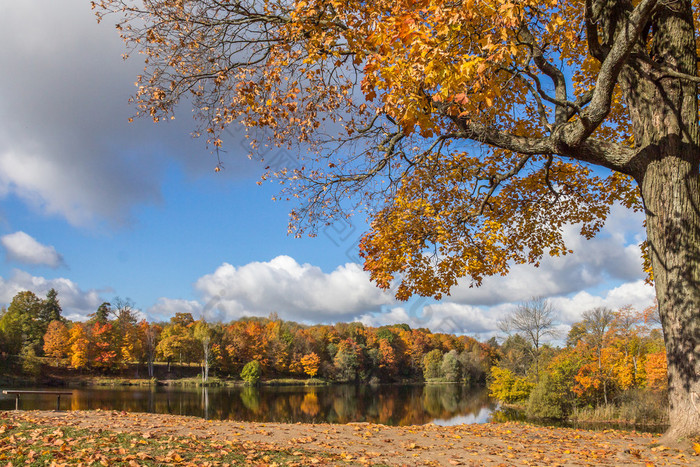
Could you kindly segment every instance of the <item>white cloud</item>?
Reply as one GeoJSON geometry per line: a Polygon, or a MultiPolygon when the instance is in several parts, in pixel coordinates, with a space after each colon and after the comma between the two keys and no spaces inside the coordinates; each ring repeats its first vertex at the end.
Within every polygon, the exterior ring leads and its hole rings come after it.
{"type": "Polygon", "coordinates": [[[69,279],[63,278],[48,279],[31,275],[25,271],[15,270],[9,279],[0,277],[0,303],[8,306],[16,294],[22,291],[31,291],[41,298],[45,297],[46,293],[53,287],[58,293],[58,297],[63,311],[63,316],[71,320],[85,320],[89,314],[94,313],[103,300],[100,294],[107,291],[90,290],[84,291],[74,282],[69,279]]]}
{"type": "MultiPolygon", "coordinates": [[[[441,332],[472,335],[481,340],[486,340],[492,336],[501,334],[497,323],[518,306],[519,301],[511,301],[493,306],[475,306],[446,301],[425,306],[422,313],[408,313],[404,308],[396,307],[381,313],[367,313],[360,316],[357,320],[368,326],[378,326],[405,323],[414,328],[425,327],[434,332],[441,332]]],[[[581,321],[583,312],[597,306],[605,306],[615,310],[628,305],[641,310],[653,304],[655,295],[654,288],[640,281],[625,283],[612,289],[605,291],[600,295],[593,295],[585,290],[568,297],[555,297],[550,299],[556,318],[558,339],[564,338],[573,323],[581,321]]]]}
{"type": "Polygon", "coordinates": [[[378,311],[381,306],[395,302],[391,294],[379,290],[369,280],[369,276],[359,264],[350,263],[339,266],[330,273],[325,273],[318,267],[307,264],[301,265],[289,256],[279,256],[268,262],[254,262],[237,268],[227,263],[222,264],[215,272],[199,279],[194,286],[201,292],[208,315],[225,321],[248,315],[266,316],[274,312],[284,319],[318,322],[327,322],[351,319],[363,312],[378,311]]]}
{"type": "Polygon", "coordinates": [[[632,282],[626,283],[605,292],[605,295],[599,296],[593,295],[587,291],[582,291],[570,297],[558,297],[552,298],[552,304],[555,309],[560,311],[560,320],[566,324],[572,324],[581,320],[583,312],[599,306],[603,306],[615,309],[630,305],[639,310],[641,310],[654,304],[655,292],[653,287],[647,284],[642,280],[632,282]]]}
{"type": "Polygon", "coordinates": [[[485,278],[480,288],[470,288],[468,280],[460,280],[458,286],[454,288],[449,299],[460,304],[493,306],[502,303],[523,301],[535,296],[549,297],[566,295],[609,283],[613,284],[639,280],[643,278],[641,252],[639,246],[643,234],[641,214],[632,212],[616,205],[612,210],[605,227],[595,239],[587,240],[579,235],[578,227],[565,225],[563,235],[567,245],[575,253],[558,257],[544,256],[539,268],[529,265],[514,265],[507,276],[494,276],[485,278]]]}
{"type": "Polygon", "coordinates": [[[44,246],[29,235],[22,231],[19,231],[14,233],[3,236],[0,241],[7,251],[7,259],[30,265],[45,265],[54,268],[64,265],[62,256],[58,253],[53,246],[44,246]]]}
{"type": "Polygon", "coordinates": [[[368,313],[359,317],[357,320],[368,326],[378,326],[405,323],[414,328],[427,328],[434,332],[461,334],[466,334],[484,340],[492,336],[498,329],[498,322],[511,310],[517,305],[509,303],[491,307],[478,307],[443,301],[443,302],[424,306],[421,312],[415,314],[406,312],[405,308],[397,307],[383,313],[368,313]]]}
{"type": "Polygon", "coordinates": [[[199,302],[191,300],[172,299],[161,297],[157,303],[147,310],[146,315],[153,321],[167,321],[177,313],[190,313],[194,319],[198,319],[204,315],[204,318],[211,322],[213,316],[203,313],[204,308],[199,302]]]}

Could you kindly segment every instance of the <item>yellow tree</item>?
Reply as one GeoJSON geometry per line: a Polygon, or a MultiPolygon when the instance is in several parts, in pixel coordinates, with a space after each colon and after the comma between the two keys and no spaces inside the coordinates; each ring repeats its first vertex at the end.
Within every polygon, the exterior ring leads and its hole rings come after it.
{"type": "Polygon", "coordinates": [[[57,358],[62,358],[66,356],[70,350],[70,346],[69,342],[70,336],[67,326],[62,321],[54,320],[49,323],[47,330],[43,338],[44,344],[43,349],[46,356],[57,358]]]}
{"type": "Polygon", "coordinates": [[[667,366],[666,355],[662,352],[661,352],[647,354],[645,362],[646,382],[647,387],[653,390],[665,389],[667,385],[667,379],[666,375],[667,371],[667,366]]]}
{"type": "Polygon", "coordinates": [[[187,0],[94,0],[100,16],[114,11],[123,39],[148,58],[135,97],[138,113],[159,120],[171,117],[178,102],[187,97],[199,122],[197,129],[218,149],[224,128],[239,121],[250,129],[254,149],[267,147],[255,138],[257,127],[277,145],[299,148],[300,162],[284,166],[269,160],[270,171],[288,182],[288,194],[303,201],[291,214],[295,233],[366,206],[373,222],[361,245],[366,267],[381,288],[398,282],[397,296],[404,300],[414,293],[442,297],[463,276],[478,285],[486,275],[507,273],[513,263],[538,263],[543,256],[569,253],[561,232],[565,223],[579,224],[581,235],[590,238],[601,228],[613,202],[646,212],[646,244],[666,339],[671,426],[666,441],[700,434],[700,413],[692,402],[700,392],[700,172],[700,134],[698,122],[697,23],[700,5],[696,0],[456,0],[291,0],[187,0]]]}
{"type": "Polygon", "coordinates": [[[69,354],[71,362],[71,366],[77,369],[85,368],[89,362],[89,340],[84,325],[81,323],[75,323],[70,329],[70,334],[69,343],[70,349],[69,354]]]}
{"type": "Polygon", "coordinates": [[[320,362],[320,358],[316,353],[312,352],[312,353],[302,356],[301,363],[304,369],[304,371],[308,376],[313,378],[317,373],[319,368],[320,362]]]}

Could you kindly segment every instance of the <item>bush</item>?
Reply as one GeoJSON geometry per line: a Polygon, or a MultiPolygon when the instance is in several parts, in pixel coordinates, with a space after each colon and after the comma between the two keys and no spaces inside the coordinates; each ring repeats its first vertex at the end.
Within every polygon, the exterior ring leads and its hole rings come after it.
{"type": "Polygon", "coordinates": [[[36,354],[33,346],[25,346],[22,350],[21,356],[22,362],[22,370],[24,374],[29,376],[36,377],[41,374],[41,361],[36,354]]]}
{"type": "Polygon", "coordinates": [[[253,360],[245,365],[240,374],[241,378],[248,384],[256,384],[259,380],[261,376],[262,370],[260,363],[256,360],[253,360]]]}
{"type": "Polygon", "coordinates": [[[571,412],[572,406],[565,385],[553,374],[545,373],[530,394],[526,411],[528,417],[558,419],[566,419],[571,412]]]}
{"type": "Polygon", "coordinates": [[[527,400],[534,385],[525,378],[517,376],[508,369],[496,366],[491,368],[491,376],[489,386],[490,396],[504,403],[522,403],[527,400]]]}

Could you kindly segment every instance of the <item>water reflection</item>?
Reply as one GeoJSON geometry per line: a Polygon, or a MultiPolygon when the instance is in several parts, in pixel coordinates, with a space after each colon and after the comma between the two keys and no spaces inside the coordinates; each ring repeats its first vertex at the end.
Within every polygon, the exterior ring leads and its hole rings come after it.
{"type": "MultiPolygon", "coordinates": [[[[390,425],[408,425],[434,422],[443,424],[460,423],[484,423],[495,407],[484,390],[474,390],[458,385],[415,385],[409,386],[387,385],[373,386],[336,385],[319,387],[241,387],[219,388],[183,388],[161,387],[105,389],[74,389],[72,397],[62,404],[62,408],[74,410],[90,410],[94,409],[191,415],[212,419],[269,422],[335,423],[368,422],[390,425]]],[[[22,399],[22,409],[55,409],[55,398],[47,396],[27,396],[22,399]]],[[[14,398],[0,398],[0,410],[14,409],[14,398]]]]}

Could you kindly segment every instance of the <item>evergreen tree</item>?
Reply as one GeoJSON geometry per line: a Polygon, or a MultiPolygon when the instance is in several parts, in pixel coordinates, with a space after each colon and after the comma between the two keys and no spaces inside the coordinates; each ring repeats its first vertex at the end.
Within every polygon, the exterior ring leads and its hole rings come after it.
{"type": "Polygon", "coordinates": [[[61,317],[62,309],[58,297],[58,292],[52,287],[48,292],[45,299],[42,303],[39,312],[39,320],[47,326],[53,321],[61,321],[65,320],[61,317]]]}

